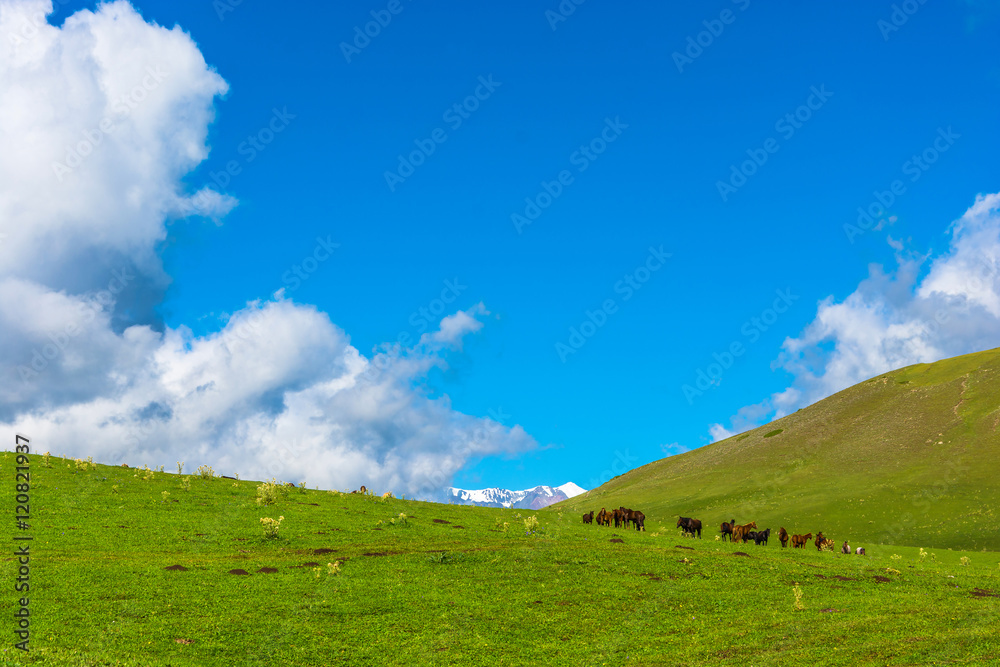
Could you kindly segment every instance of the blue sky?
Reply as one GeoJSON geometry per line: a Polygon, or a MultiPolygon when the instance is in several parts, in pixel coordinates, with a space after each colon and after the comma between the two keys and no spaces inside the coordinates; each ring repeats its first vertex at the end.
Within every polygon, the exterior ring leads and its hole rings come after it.
{"type": "MultiPolygon", "coordinates": [[[[817,324],[823,311],[861,294],[902,307],[957,248],[954,226],[978,198],[997,191],[1000,8],[996,2],[848,3],[779,8],[757,0],[621,5],[598,2],[466,4],[411,1],[288,4],[135,1],[142,20],[186,32],[229,91],[212,97],[206,159],[176,175],[181,189],[191,194],[206,186],[239,202],[219,219],[169,216],[154,247],[165,275],[149,316],[133,313],[131,322],[208,338],[222,330],[230,315],[284,287],[283,298],[324,312],[366,358],[383,343],[415,340],[447,315],[476,308],[483,325],[440,356],[448,363],[413,380],[417,391],[463,414],[519,425],[538,446],[464,460],[453,476],[455,486],[520,488],[573,481],[587,488],[616,472],[705,444],[898,364],[996,346],[995,317],[962,342],[933,331],[914,345],[830,374],[851,336],[817,324]],[[844,230],[899,181],[881,229],[844,230]],[[716,361],[727,366],[711,387],[684,393],[716,361]],[[356,29],[382,18],[376,36],[355,42],[356,29]],[[442,292],[455,299],[440,311],[442,292]]],[[[92,3],[68,2],[48,18],[53,27],[92,3]]]]}

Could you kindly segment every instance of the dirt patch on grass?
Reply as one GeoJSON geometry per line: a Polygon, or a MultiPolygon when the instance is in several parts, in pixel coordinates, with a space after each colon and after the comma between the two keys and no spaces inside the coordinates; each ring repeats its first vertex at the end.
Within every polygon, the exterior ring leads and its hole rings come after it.
{"type": "Polygon", "coordinates": [[[256,572],[261,573],[269,574],[272,573],[276,573],[279,571],[275,568],[267,567],[262,567],[256,572]]]}
{"type": "Polygon", "coordinates": [[[675,545],[675,548],[680,549],[690,550],[694,550],[694,548],[680,545],[675,545]]]}
{"type": "Polygon", "coordinates": [[[372,557],[381,556],[385,556],[394,555],[396,552],[369,552],[362,555],[372,557]]]}
{"type": "Polygon", "coordinates": [[[180,644],[189,645],[193,643],[193,640],[192,640],[185,638],[177,638],[173,641],[180,644]]]}
{"type": "Polygon", "coordinates": [[[333,553],[337,552],[333,549],[327,548],[319,548],[312,551],[313,555],[320,555],[328,553],[333,553]]]}
{"type": "Polygon", "coordinates": [[[165,570],[174,571],[186,571],[189,569],[181,565],[177,564],[178,565],[173,565],[165,567],[165,570]]]}
{"type": "Polygon", "coordinates": [[[986,589],[976,588],[970,593],[974,597],[1000,597],[1000,594],[986,589]]]}
{"type": "Polygon", "coordinates": [[[454,525],[453,528],[460,529],[465,529],[465,527],[461,525],[454,525]]]}
{"type": "Polygon", "coordinates": [[[888,578],[880,575],[876,575],[874,578],[876,582],[882,583],[891,582],[891,579],[888,578]]]}
{"type": "Polygon", "coordinates": [[[303,563],[301,567],[318,567],[320,563],[314,562],[305,562],[307,563],[303,563]]]}
{"type": "Polygon", "coordinates": [[[438,519],[432,519],[433,523],[444,524],[451,524],[452,522],[446,520],[438,519]]]}
{"type": "Polygon", "coordinates": [[[319,506],[319,504],[317,503],[304,503],[298,502],[295,504],[306,505],[315,506],[319,506]]]}
{"type": "Polygon", "coordinates": [[[731,555],[738,556],[749,557],[751,556],[747,553],[743,552],[735,552],[731,555]]]}
{"type": "Polygon", "coordinates": [[[841,575],[837,575],[833,577],[833,578],[840,581],[856,581],[856,579],[854,578],[848,577],[841,575]]]}
{"type": "Polygon", "coordinates": [[[821,574],[815,574],[814,577],[822,579],[826,579],[827,578],[825,575],[821,574]]]}
{"type": "Polygon", "coordinates": [[[228,570],[228,574],[235,575],[249,575],[250,573],[242,569],[233,569],[229,571],[228,570]]]}
{"type": "Polygon", "coordinates": [[[624,543],[624,540],[618,538],[614,538],[610,540],[609,541],[609,542],[614,543],[624,543]]]}

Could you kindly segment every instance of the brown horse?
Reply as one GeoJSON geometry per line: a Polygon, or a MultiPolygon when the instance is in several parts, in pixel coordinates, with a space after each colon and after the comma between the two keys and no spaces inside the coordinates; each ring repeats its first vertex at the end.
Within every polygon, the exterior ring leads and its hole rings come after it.
{"type": "Polygon", "coordinates": [[[734,526],[733,530],[732,541],[740,541],[745,543],[748,538],[747,533],[757,528],[757,522],[753,521],[747,524],[734,526]]]}
{"type": "Polygon", "coordinates": [[[720,531],[723,541],[725,541],[728,535],[731,541],[733,533],[733,529],[735,525],[735,518],[730,522],[723,522],[720,527],[720,531]]]}
{"type": "Polygon", "coordinates": [[[789,539],[789,536],[786,530],[782,526],[779,531],[779,539],[783,548],[787,547],[787,543],[789,539]]]}
{"type": "Polygon", "coordinates": [[[823,544],[826,539],[821,531],[816,535],[814,543],[818,551],[822,550],[823,544]]]}
{"type": "Polygon", "coordinates": [[[693,538],[697,532],[697,537],[701,538],[702,522],[697,519],[685,517],[679,517],[676,526],[682,528],[684,534],[690,534],[692,538],[693,538]]]}
{"type": "Polygon", "coordinates": [[[812,532],[805,535],[792,535],[792,542],[793,548],[803,548],[808,541],[813,537],[812,532]]]}
{"type": "Polygon", "coordinates": [[[583,523],[586,524],[592,524],[593,522],[594,516],[594,512],[592,511],[586,514],[583,514],[583,523]]]}

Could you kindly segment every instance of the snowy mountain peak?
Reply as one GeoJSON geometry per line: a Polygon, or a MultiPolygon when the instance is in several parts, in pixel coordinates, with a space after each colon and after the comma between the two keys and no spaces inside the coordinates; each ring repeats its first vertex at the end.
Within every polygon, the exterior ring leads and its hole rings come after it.
{"type": "Polygon", "coordinates": [[[571,482],[567,482],[567,483],[555,488],[565,494],[569,498],[586,493],[586,490],[571,482]]]}
{"type": "Polygon", "coordinates": [[[463,504],[492,507],[538,509],[575,496],[586,491],[571,481],[559,487],[553,487],[542,485],[530,489],[515,491],[495,487],[476,490],[467,490],[451,487],[448,490],[450,502],[457,504],[463,504]]]}

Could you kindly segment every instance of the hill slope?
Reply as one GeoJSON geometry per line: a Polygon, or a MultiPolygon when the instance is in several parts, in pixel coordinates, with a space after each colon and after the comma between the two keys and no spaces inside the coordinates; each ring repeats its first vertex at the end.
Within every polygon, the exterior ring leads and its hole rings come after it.
{"type": "Polygon", "coordinates": [[[680,515],[701,518],[711,539],[722,521],[757,522],[759,528],[784,526],[791,534],[822,531],[836,540],[1000,551],[1000,348],[931,363],[916,365],[875,377],[758,429],[632,470],[585,494],[552,506],[552,509],[580,512],[623,505],[643,510],[647,516],[663,522],[680,515]]]}

